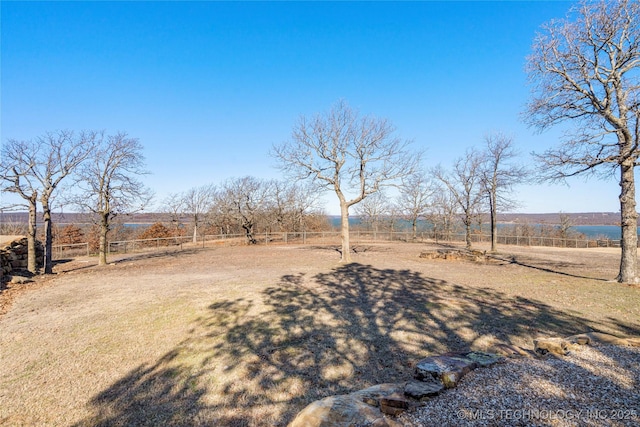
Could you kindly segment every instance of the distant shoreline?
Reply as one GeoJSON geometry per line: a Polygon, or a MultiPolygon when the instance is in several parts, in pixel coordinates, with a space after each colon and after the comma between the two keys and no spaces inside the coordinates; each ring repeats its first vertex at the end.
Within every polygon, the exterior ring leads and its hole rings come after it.
{"type": "MultiPolygon", "coordinates": [[[[572,226],[619,226],[620,214],[615,212],[587,212],[585,213],[505,213],[498,214],[498,223],[504,225],[533,224],[557,225],[561,223],[560,216],[567,215],[572,226]]],[[[161,221],[168,221],[169,214],[152,212],[146,213],[121,216],[122,222],[129,224],[151,224],[161,221]]],[[[79,213],[53,213],[53,222],[59,224],[74,224],[90,222],[87,214],[79,213]]],[[[0,214],[0,223],[26,223],[28,218],[28,212],[5,212],[0,214]]],[[[489,223],[488,215],[484,214],[483,223],[489,223]]],[[[328,219],[339,218],[339,215],[327,215],[328,219]]],[[[182,218],[182,222],[188,222],[190,218],[186,215],[182,218]]],[[[38,223],[42,223],[41,211],[38,215],[38,223]]],[[[350,215],[350,219],[358,219],[358,215],[350,215]]]]}

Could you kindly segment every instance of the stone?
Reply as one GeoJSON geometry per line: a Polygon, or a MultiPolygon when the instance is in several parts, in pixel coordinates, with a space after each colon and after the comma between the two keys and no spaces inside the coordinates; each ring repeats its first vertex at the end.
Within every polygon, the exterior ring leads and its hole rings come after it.
{"type": "Polygon", "coordinates": [[[393,408],[408,409],[410,406],[410,402],[404,397],[404,393],[399,393],[397,392],[391,395],[381,397],[379,401],[380,406],[395,407],[393,408]]]}
{"type": "Polygon", "coordinates": [[[443,355],[441,356],[433,356],[423,359],[417,363],[414,378],[421,380],[435,378],[440,380],[446,388],[451,388],[455,387],[463,376],[478,366],[476,362],[459,356],[443,355]]]}
{"type": "Polygon", "coordinates": [[[416,400],[421,401],[438,395],[444,390],[444,386],[441,382],[434,379],[435,380],[429,381],[410,381],[405,385],[404,392],[406,396],[416,400]]]}
{"type": "Polygon", "coordinates": [[[592,332],[583,334],[575,335],[566,338],[567,341],[574,344],[585,345],[611,344],[615,345],[630,346],[640,346],[640,337],[628,337],[626,338],[618,337],[608,334],[596,332],[592,332]]]}
{"type": "Polygon", "coordinates": [[[581,334],[577,335],[574,335],[566,338],[567,341],[573,344],[583,345],[587,345],[591,344],[591,338],[586,334],[581,334]]]}
{"type": "Polygon", "coordinates": [[[401,427],[398,423],[385,417],[384,414],[396,415],[407,409],[411,404],[403,395],[404,383],[390,383],[377,385],[345,395],[327,397],[312,403],[302,410],[289,425],[289,427],[345,427],[357,425],[368,425],[382,427],[401,427]]]}
{"type": "Polygon", "coordinates": [[[342,395],[338,396],[332,396],[313,402],[301,411],[289,425],[289,427],[312,427],[347,426],[366,423],[375,421],[383,416],[380,410],[365,403],[349,395],[342,395]]]}
{"type": "Polygon", "coordinates": [[[495,364],[504,362],[505,358],[499,355],[495,354],[477,351],[470,352],[461,354],[464,358],[469,359],[473,361],[480,367],[487,367],[491,366],[495,364]]]}
{"type": "Polygon", "coordinates": [[[497,343],[490,347],[491,352],[501,356],[508,357],[531,357],[531,352],[521,347],[515,345],[503,343],[497,343]]]}
{"type": "Polygon", "coordinates": [[[395,416],[399,415],[405,411],[406,409],[402,408],[394,407],[393,406],[381,405],[380,410],[383,414],[395,416]]]}
{"type": "Polygon", "coordinates": [[[397,395],[402,395],[404,388],[404,383],[387,383],[377,385],[351,393],[352,396],[372,406],[380,407],[380,400],[385,397],[397,395]]]}
{"type": "Polygon", "coordinates": [[[32,283],[33,281],[31,278],[17,275],[14,275],[13,277],[12,275],[9,281],[13,284],[17,284],[32,283]]]}
{"type": "Polygon", "coordinates": [[[557,338],[541,338],[534,340],[534,352],[539,355],[545,355],[550,354],[562,356],[566,355],[569,351],[568,349],[570,343],[566,340],[561,338],[557,338]]]}

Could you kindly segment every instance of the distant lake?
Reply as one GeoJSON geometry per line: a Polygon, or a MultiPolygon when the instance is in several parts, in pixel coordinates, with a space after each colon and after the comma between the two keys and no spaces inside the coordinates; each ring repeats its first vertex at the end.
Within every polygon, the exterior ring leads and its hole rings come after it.
{"type": "MultiPolygon", "coordinates": [[[[621,238],[621,231],[620,226],[575,226],[571,228],[578,232],[583,234],[590,238],[602,237],[606,237],[613,240],[617,240],[621,238]]],[[[640,227],[638,227],[637,232],[640,232],[640,227]]]]}
{"type": "MultiPolygon", "coordinates": [[[[583,234],[588,238],[592,239],[601,237],[613,240],[617,240],[621,238],[620,226],[610,226],[580,225],[571,227],[571,229],[583,234]]],[[[398,230],[408,229],[410,225],[408,221],[399,220],[396,226],[398,230]]],[[[335,228],[340,226],[340,216],[331,216],[330,219],[331,223],[335,228]]],[[[350,217],[349,222],[352,226],[361,224],[360,218],[356,217],[350,217]]],[[[425,221],[419,221],[418,227],[423,230],[429,229],[430,225],[425,221]]],[[[499,227],[512,226],[516,224],[498,224],[499,227]]],[[[554,226],[550,224],[544,224],[548,226],[554,226]]],[[[640,234],[640,227],[638,227],[638,231],[640,234]]],[[[535,226],[537,224],[530,224],[535,226]]]]}
{"type": "MultiPolygon", "coordinates": [[[[571,229],[583,234],[590,239],[602,237],[613,240],[617,240],[621,238],[620,226],[605,226],[582,225],[570,227],[571,229]]],[[[396,225],[396,230],[401,230],[410,229],[410,224],[408,221],[400,220],[396,225]]],[[[134,228],[147,227],[153,224],[148,223],[125,223],[124,226],[134,228]]],[[[330,221],[333,226],[337,228],[340,226],[340,217],[331,216],[330,221]]],[[[349,220],[350,225],[355,226],[362,224],[360,218],[356,217],[350,217],[349,220]]],[[[418,229],[425,230],[430,229],[430,225],[425,221],[419,221],[418,229]]],[[[512,226],[515,224],[499,224],[499,227],[512,226]]],[[[552,224],[546,224],[548,226],[553,226],[552,224]]],[[[640,234],[640,227],[638,227],[638,231],[640,234]]],[[[535,226],[537,224],[531,224],[535,226]]]]}

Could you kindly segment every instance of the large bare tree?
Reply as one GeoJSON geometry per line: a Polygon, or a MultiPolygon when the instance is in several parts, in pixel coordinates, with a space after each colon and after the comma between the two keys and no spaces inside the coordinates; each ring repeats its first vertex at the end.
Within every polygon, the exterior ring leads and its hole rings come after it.
{"type": "Polygon", "coordinates": [[[48,133],[35,139],[35,143],[39,148],[35,166],[31,171],[41,187],[40,198],[43,215],[44,239],[44,273],[49,274],[53,273],[52,250],[53,239],[52,232],[52,224],[51,205],[54,194],[63,180],[75,172],[76,168],[90,155],[95,147],[98,134],[94,131],[75,133],[71,131],[59,131],[48,133]]]}
{"type": "Polygon", "coordinates": [[[249,244],[257,244],[256,228],[260,220],[265,218],[271,203],[271,183],[251,176],[244,176],[246,177],[230,179],[225,182],[217,193],[215,207],[218,215],[223,215],[233,219],[242,229],[249,244]]]}
{"type": "Polygon", "coordinates": [[[36,261],[37,206],[39,188],[37,181],[33,176],[32,171],[36,166],[35,154],[38,149],[37,145],[32,141],[9,140],[6,144],[2,145],[0,165],[0,183],[2,192],[6,192],[15,194],[24,200],[24,204],[20,203],[13,207],[27,207],[28,211],[27,244],[28,248],[27,257],[27,270],[33,274],[37,273],[39,267],[36,261]]]}
{"type": "Polygon", "coordinates": [[[99,265],[107,265],[108,241],[108,234],[111,228],[112,221],[117,215],[134,213],[143,210],[149,203],[152,197],[150,190],[137,178],[147,173],[144,167],[143,147],[137,138],[129,138],[126,133],[121,132],[100,139],[100,144],[80,169],[81,179],[78,184],[77,193],[73,200],[76,205],[94,214],[97,218],[100,229],[99,246],[99,265]]]}
{"type": "Polygon", "coordinates": [[[614,173],[619,173],[622,246],[620,268],[617,280],[624,283],[638,283],[637,238],[637,220],[634,169],[638,163],[640,127],[640,2],[633,0],[605,1],[584,1],[572,10],[566,19],[554,20],[542,27],[542,32],[536,38],[527,64],[530,81],[533,85],[533,95],[526,112],[528,123],[542,130],[564,122],[575,125],[575,129],[560,145],[537,156],[545,180],[560,180],[580,174],[600,173],[609,176],[614,173]]]}
{"type": "Polygon", "coordinates": [[[395,127],[386,119],[368,116],[362,117],[344,101],[339,101],[326,114],[319,114],[312,118],[301,117],[295,126],[290,141],[273,147],[272,154],[279,162],[280,168],[292,177],[302,180],[309,180],[315,183],[320,190],[334,191],[339,201],[341,217],[342,262],[351,262],[349,235],[349,208],[387,185],[393,184],[413,171],[419,159],[418,155],[408,150],[409,143],[395,136],[395,127]]]}
{"type": "Polygon", "coordinates": [[[479,213],[479,209],[481,205],[483,193],[482,188],[482,173],[481,169],[483,160],[482,155],[477,151],[473,149],[468,149],[464,156],[456,160],[451,171],[447,173],[439,166],[432,171],[434,175],[448,190],[460,209],[462,221],[465,228],[465,239],[467,249],[471,249],[472,245],[471,234],[471,229],[474,219],[479,213]]]}
{"type": "Polygon", "coordinates": [[[514,147],[513,138],[502,133],[496,132],[485,136],[484,140],[485,144],[483,155],[483,162],[481,170],[483,186],[489,206],[491,235],[491,251],[495,252],[497,248],[497,214],[499,210],[503,211],[517,206],[517,202],[512,195],[514,186],[523,182],[527,176],[526,168],[514,161],[519,154],[514,147]]]}

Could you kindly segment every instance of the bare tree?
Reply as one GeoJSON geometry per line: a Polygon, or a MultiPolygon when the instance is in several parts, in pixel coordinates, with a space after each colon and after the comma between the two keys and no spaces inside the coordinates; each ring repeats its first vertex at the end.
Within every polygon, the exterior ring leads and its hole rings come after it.
{"type": "Polygon", "coordinates": [[[571,10],[573,16],[546,24],[534,42],[532,54],[528,57],[528,73],[533,86],[533,95],[526,112],[528,123],[542,130],[563,122],[575,123],[577,131],[571,132],[560,146],[537,156],[545,180],[560,180],[580,174],[601,173],[606,176],[619,172],[622,245],[620,268],[617,281],[627,283],[638,283],[637,240],[637,221],[634,168],[638,164],[640,127],[640,2],[632,0],[602,1],[585,1],[571,10]]]}
{"type": "Polygon", "coordinates": [[[380,190],[384,186],[393,184],[403,177],[411,173],[420,157],[408,151],[408,142],[394,136],[395,128],[388,120],[374,117],[361,117],[347,105],[346,101],[340,101],[327,113],[310,119],[302,117],[294,127],[290,141],[273,147],[272,154],[280,163],[280,168],[294,178],[311,181],[318,185],[318,189],[334,191],[339,201],[341,216],[341,237],[342,243],[341,262],[351,262],[349,235],[349,208],[380,190]]]}
{"type": "MultiPolygon", "coordinates": [[[[570,237],[571,233],[571,229],[574,225],[574,221],[569,214],[563,212],[559,212],[559,217],[558,234],[561,239],[565,240],[570,237]]],[[[563,245],[566,245],[566,241],[563,241],[563,245]]]]}
{"type": "Polygon", "coordinates": [[[454,197],[446,187],[436,187],[436,188],[433,198],[433,202],[430,207],[427,218],[433,226],[434,238],[437,242],[441,235],[449,241],[454,230],[455,223],[454,222],[456,217],[459,213],[458,209],[458,205],[454,197]]]}
{"type": "Polygon", "coordinates": [[[40,184],[40,200],[43,212],[44,240],[44,273],[49,274],[53,273],[52,250],[53,239],[52,232],[52,221],[51,208],[52,198],[61,181],[73,173],[76,169],[92,152],[96,144],[98,133],[94,131],[80,133],[76,135],[71,131],[48,132],[43,136],[36,138],[35,143],[39,148],[34,168],[30,171],[40,184]]]}
{"type": "MultiPolygon", "coordinates": [[[[0,163],[0,178],[2,183],[1,191],[16,194],[25,201],[28,212],[27,243],[28,247],[27,260],[27,270],[34,274],[39,270],[36,260],[37,205],[39,187],[31,171],[36,165],[35,154],[39,148],[31,141],[24,141],[10,140],[2,146],[2,157],[0,163]]],[[[14,207],[24,206],[20,204],[14,207]]]]}
{"type": "Polygon", "coordinates": [[[523,182],[527,176],[527,169],[513,161],[519,155],[513,146],[513,138],[500,133],[495,133],[485,136],[485,147],[483,155],[482,182],[489,206],[491,235],[491,251],[495,252],[497,248],[497,214],[499,210],[513,209],[517,205],[517,201],[511,196],[514,186],[523,182]]]}
{"type": "MultiPolygon", "coordinates": [[[[76,134],[71,131],[64,131],[49,132],[30,141],[22,141],[10,140],[3,149],[3,158],[8,162],[6,170],[2,175],[5,182],[12,183],[4,189],[18,194],[23,198],[28,195],[28,205],[31,205],[32,198],[39,196],[43,212],[44,238],[44,273],[49,274],[53,273],[52,252],[53,237],[52,232],[53,227],[51,212],[54,193],[58,188],[63,179],[72,174],[91,152],[95,144],[97,132],[83,132],[76,134]]],[[[29,206],[31,231],[35,243],[35,222],[36,206],[29,206]]],[[[35,262],[35,249],[33,253],[35,262]]]]}
{"type": "Polygon", "coordinates": [[[397,205],[402,216],[411,223],[412,227],[413,238],[416,239],[417,235],[417,228],[418,220],[426,217],[430,206],[433,202],[432,198],[436,190],[434,183],[429,178],[424,171],[417,171],[403,179],[399,189],[399,193],[397,205]]]}
{"type": "Polygon", "coordinates": [[[244,231],[248,244],[254,244],[258,243],[255,237],[256,230],[256,226],[261,217],[265,217],[270,201],[270,187],[269,183],[250,176],[241,178],[231,179],[225,182],[218,193],[216,203],[216,207],[220,212],[233,218],[241,227],[244,231]]]}
{"type": "Polygon", "coordinates": [[[380,230],[380,225],[384,223],[392,213],[392,205],[385,193],[381,190],[369,196],[356,206],[356,214],[359,216],[362,223],[370,227],[374,234],[374,240],[377,236],[377,234],[380,230]]]}
{"type": "Polygon", "coordinates": [[[471,237],[471,228],[475,217],[481,204],[483,195],[482,186],[482,177],[481,173],[482,157],[477,151],[471,149],[466,152],[465,156],[455,161],[452,171],[449,174],[440,167],[435,168],[433,172],[435,177],[442,182],[449,191],[451,195],[461,210],[462,221],[465,228],[465,239],[467,249],[471,249],[472,244],[471,237]]]}
{"type": "Polygon", "coordinates": [[[184,210],[183,214],[190,216],[192,222],[193,232],[193,243],[197,242],[198,227],[204,215],[206,215],[211,209],[216,193],[216,188],[213,184],[209,184],[198,187],[194,187],[186,191],[182,196],[182,206],[184,210]]]}
{"type": "Polygon", "coordinates": [[[126,133],[121,132],[100,140],[100,144],[89,159],[80,169],[81,179],[78,184],[78,191],[73,200],[76,205],[96,215],[100,229],[99,236],[99,265],[107,265],[108,238],[112,220],[118,215],[135,213],[144,209],[149,203],[152,197],[151,192],[136,178],[147,173],[144,168],[143,146],[138,139],[129,137],[126,133]]]}
{"type": "Polygon", "coordinates": [[[174,236],[178,236],[180,233],[180,229],[183,225],[182,220],[184,210],[184,203],[183,198],[181,193],[171,193],[164,199],[163,204],[163,209],[168,213],[168,219],[172,226],[174,230],[174,236]]]}
{"type": "Polygon", "coordinates": [[[305,227],[305,220],[307,215],[317,211],[318,194],[313,189],[295,182],[274,180],[270,182],[271,192],[271,207],[270,216],[280,231],[304,231],[305,227]]]}

